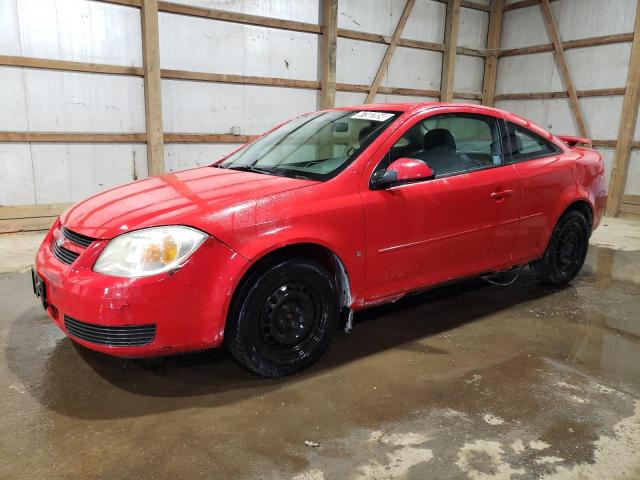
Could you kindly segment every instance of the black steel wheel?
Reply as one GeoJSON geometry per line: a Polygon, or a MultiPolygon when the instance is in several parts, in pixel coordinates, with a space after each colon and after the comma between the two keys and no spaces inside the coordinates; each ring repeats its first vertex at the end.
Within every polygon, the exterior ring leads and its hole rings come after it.
{"type": "Polygon", "coordinates": [[[333,277],[318,263],[303,259],[290,259],[271,262],[248,276],[235,297],[227,323],[225,341],[230,351],[237,360],[252,372],[265,377],[278,377],[292,374],[310,365],[324,353],[337,326],[339,314],[337,289],[333,277]]]}
{"type": "Polygon", "coordinates": [[[581,269],[586,258],[589,239],[589,223],[582,212],[574,211],[569,211],[560,218],[553,232],[543,258],[531,264],[539,280],[544,283],[556,286],[564,285],[574,279],[581,269]]]}

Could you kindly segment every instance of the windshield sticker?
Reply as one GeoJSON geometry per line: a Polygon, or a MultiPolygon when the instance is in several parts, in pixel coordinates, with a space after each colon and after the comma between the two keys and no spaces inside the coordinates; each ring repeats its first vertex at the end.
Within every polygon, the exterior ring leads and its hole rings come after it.
{"type": "Polygon", "coordinates": [[[394,116],[396,114],[383,112],[373,111],[361,111],[351,116],[351,118],[358,119],[372,120],[373,121],[382,122],[394,116]]]}

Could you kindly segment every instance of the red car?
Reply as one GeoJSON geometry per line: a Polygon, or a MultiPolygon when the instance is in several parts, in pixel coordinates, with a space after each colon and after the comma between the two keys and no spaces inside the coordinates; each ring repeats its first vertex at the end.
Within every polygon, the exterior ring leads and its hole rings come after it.
{"type": "Polygon", "coordinates": [[[477,105],[427,103],[354,106],[306,114],[285,123],[210,166],[149,178],[103,192],[69,208],[51,228],[38,251],[33,276],[34,289],[56,324],[77,343],[101,352],[124,357],[153,356],[218,347],[224,342],[238,362],[259,375],[273,377],[291,374],[311,364],[324,352],[342,317],[349,323],[354,311],[397,299],[408,293],[457,278],[500,272],[530,264],[542,282],[561,286],[576,277],[586,257],[589,237],[600,221],[607,197],[603,162],[598,152],[575,145],[589,141],[572,137],[557,137],[521,117],[496,109],[477,105]]]}

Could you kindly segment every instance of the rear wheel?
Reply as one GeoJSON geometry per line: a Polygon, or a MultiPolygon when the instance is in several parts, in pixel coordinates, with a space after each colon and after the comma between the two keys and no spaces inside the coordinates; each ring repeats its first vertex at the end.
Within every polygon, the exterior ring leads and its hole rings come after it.
{"type": "Polygon", "coordinates": [[[539,280],[544,283],[556,286],[565,285],[576,277],[583,265],[587,254],[589,238],[589,227],[588,222],[583,213],[576,211],[569,211],[562,216],[555,227],[543,258],[531,264],[539,280]]]}
{"type": "Polygon", "coordinates": [[[303,258],[273,261],[248,277],[236,296],[230,312],[225,336],[227,345],[231,353],[241,364],[254,373],[267,377],[277,377],[289,375],[304,369],[318,359],[325,351],[337,326],[339,314],[337,289],[333,277],[318,263],[303,258]]]}

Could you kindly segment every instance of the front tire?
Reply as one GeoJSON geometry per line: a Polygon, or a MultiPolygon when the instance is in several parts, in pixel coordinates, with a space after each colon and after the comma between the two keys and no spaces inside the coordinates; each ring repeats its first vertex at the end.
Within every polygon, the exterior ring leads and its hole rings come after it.
{"type": "Polygon", "coordinates": [[[228,349],[239,363],[257,375],[274,378],[293,374],[313,364],[326,350],[338,324],[339,313],[337,289],[333,277],[318,263],[305,259],[281,259],[270,262],[248,276],[235,297],[228,320],[225,338],[228,349]]]}
{"type": "Polygon", "coordinates": [[[569,211],[562,216],[555,227],[544,255],[540,260],[532,263],[532,267],[539,280],[543,283],[555,286],[562,286],[574,279],[581,269],[586,258],[589,239],[589,223],[582,212],[574,211],[569,211]]]}

